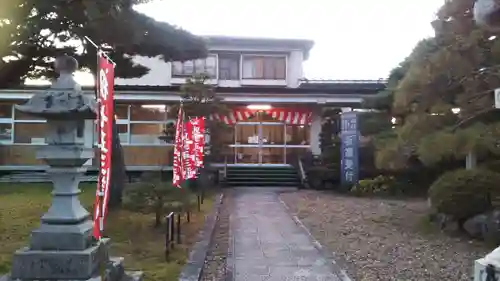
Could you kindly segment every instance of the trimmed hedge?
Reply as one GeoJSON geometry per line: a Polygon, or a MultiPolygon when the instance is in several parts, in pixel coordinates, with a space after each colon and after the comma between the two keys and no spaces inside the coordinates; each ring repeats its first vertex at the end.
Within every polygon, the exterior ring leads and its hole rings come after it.
{"type": "Polygon", "coordinates": [[[500,174],[490,170],[477,168],[469,170],[461,169],[445,173],[432,184],[429,190],[429,196],[432,205],[438,212],[451,216],[456,219],[461,220],[469,218],[492,209],[499,193],[497,185],[500,180],[500,174]]]}

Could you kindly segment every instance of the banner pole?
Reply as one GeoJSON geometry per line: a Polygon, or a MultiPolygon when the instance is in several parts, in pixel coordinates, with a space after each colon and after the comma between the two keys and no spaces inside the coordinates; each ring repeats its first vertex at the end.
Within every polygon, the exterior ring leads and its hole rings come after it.
{"type": "Polygon", "coordinates": [[[182,117],[181,136],[182,146],[181,152],[182,150],[181,157],[181,162],[182,172],[184,181],[183,183],[185,187],[186,185],[187,180],[188,182],[188,176],[187,172],[188,172],[186,165],[186,159],[185,154],[188,152],[185,152],[186,141],[185,134],[186,127],[185,116],[185,112],[183,106],[183,101],[181,100],[180,106],[182,110],[182,117]]]}
{"type": "Polygon", "coordinates": [[[102,152],[101,143],[101,129],[100,125],[101,115],[101,103],[99,90],[101,85],[100,84],[100,62],[101,50],[89,39],[88,39],[96,48],[96,78],[95,85],[96,83],[95,91],[98,113],[97,111],[96,117],[97,143],[98,151],[99,151],[98,155],[99,157],[97,162],[98,174],[98,184],[97,188],[98,196],[99,200],[97,208],[99,209],[99,217],[94,217],[94,220],[99,220],[99,241],[102,241],[102,222],[101,218],[102,214],[104,197],[103,195],[101,173],[101,162],[100,160],[102,152]]]}
{"type": "MultiPolygon", "coordinates": [[[[84,36],[85,39],[92,45],[96,48],[98,52],[101,51],[102,53],[101,55],[105,57],[108,60],[115,66],[116,66],[116,64],[107,54],[102,51],[102,48],[92,41],[88,36],[84,36]]],[[[98,57],[99,59],[99,56],[98,57]]]]}
{"type": "Polygon", "coordinates": [[[97,99],[98,107],[97,121],[98,143],[99,154],[98,165],[98,190],[99,202],[98,206],[99,210],[99,217],[94,219],[99,219],[99,241],[102,241],[103,223],[104,198],[104,194],[101,171],[102,169],[102,164],[100,160],[101,156],[103,152],[101,139],[102,137],[101,131],[101,127],[100,123],[102,118],[101,113],[102,102],[99,91],[101,86],[100,83],[100,64],[101,50],[97,48],[97,54],[96,59],[97,63],[96,84],[97,85],[96,90],[97,99]]]}

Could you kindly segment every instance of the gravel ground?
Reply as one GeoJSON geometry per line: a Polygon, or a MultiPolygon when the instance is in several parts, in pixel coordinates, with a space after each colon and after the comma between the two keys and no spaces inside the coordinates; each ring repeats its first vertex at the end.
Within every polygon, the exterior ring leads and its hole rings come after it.
{"type": "Polygon", "coordinates": [[[229,216],[231,200],[231,196],[230,192],[226,192],[223,201],[217,222],[214,230],[214,234],[211,246],[209,250],[203,271],[201,281],[219,281],[225,279],[226,271],[226,259],[228,250],[229,234],[229,216]]]}
{"type": "Polygon", "coordinates": [[[427,210],[427,203],[423,200],[400,200],[357,198],[312,191],[300,191],[298,192],[281,194],[281,198],[302,221],[316,239],[335,254],[338,262],[346,268],[350,277],[357,281],[388,280],[403,281],[430,280],[434,281],[447,280],[472,280],[473,261],[491,251],[483,244],[463,238],[449,236],[434,230],[424,220],[427,210]]]}

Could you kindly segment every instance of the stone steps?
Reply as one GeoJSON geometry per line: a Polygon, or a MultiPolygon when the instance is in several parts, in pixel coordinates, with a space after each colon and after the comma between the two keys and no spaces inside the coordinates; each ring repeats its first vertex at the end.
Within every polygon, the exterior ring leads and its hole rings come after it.
{"type": "Polygon", "coordinates": [[[244,166],[240,167],[227,167],[226,181],[227,187],[247,187],[251,186],[256,187],[300,187],[301,183],[297,172],[295,168],[291,166],[282,166],[278,167],[274,166],[244,166]]]}

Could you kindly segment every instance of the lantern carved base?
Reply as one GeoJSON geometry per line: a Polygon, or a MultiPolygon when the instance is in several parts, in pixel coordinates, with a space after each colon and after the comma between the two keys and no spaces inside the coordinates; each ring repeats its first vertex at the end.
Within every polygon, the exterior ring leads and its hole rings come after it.
{"type": "Polygon", "coordinates": [[[96,245],[82,251],[37,251],[26,248],[15,251],[12,267],[12,273],[1,278],[0,281],[42,280],[86,280],[99,281],[103,280],[108,281],[140,281],[143,277],[143,273],[139,271],[135,272],[125,272],[123,264],[124,259],[120,257],[111,258],[108,256],[110,243],[109,239],[104,239],[96,245]]]}

